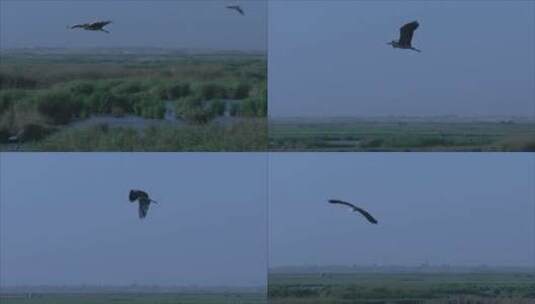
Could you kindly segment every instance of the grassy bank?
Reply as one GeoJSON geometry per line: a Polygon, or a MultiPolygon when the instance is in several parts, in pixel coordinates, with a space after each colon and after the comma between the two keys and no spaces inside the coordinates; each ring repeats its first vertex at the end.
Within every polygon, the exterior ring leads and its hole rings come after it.
{"type": "Polygon", "coordinates": [[[171,293],[153,294],[138,294],[119,293],[115,294],[34,294],[30,299],[25,294],[5,296],[0,297],[0,302],[4,304],[20,304],[24,303],[47,304],[103,304],[118,303],[141,304],[152,304],[156,303],[165,304],[173,304],[177,303],[186,304],[257,304],[266,303],[265,295],[259,294],[175,294],[171,293]]]}
{"type": "Polygon", "coordinates": [[[343,122],[270,122],[269,137],[270,149],[274,151],[523,151],[535,151],[535,123],[524,122],[518,123],[488,122],[390,122],[352,120],[343,122]]]}
{"type": "Polygon", "coordinates": [[[270,274],[268,295],[271,303],[363,303],[394,303],[398,304],[421,303],[518,303],[533,303],[535,299],[535,275],[527,273],[465,273],[461,274],[447,273],[405,273],[389,274],[385,273],[307,274],[280,274],[270,274]]]}
{"type": "MultiPolygon", "coordinates": [[[[267,147],[267,128],[265,119],[249,119],[229,125],[211,124],[178,127],[158,126],[149,127],[140,131],[131,128],[113,127],[102,125],[82,129],[74,128],[68,128],[57,132],[39,141],[22,144],[17,150],[28,151],[166,151],[170,152],[179,151],[265,151],[267,147]]],[[[0,145],[0,150],[15,150],[14,145],[0,145]]]]}

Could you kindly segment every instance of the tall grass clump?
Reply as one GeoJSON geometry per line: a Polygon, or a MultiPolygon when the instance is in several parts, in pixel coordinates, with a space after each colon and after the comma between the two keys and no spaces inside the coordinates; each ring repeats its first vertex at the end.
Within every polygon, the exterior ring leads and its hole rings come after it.
{"type": "Polygon", "coordinates": [[[232,116],[255,117],[266,117],[267,113],[267,99],[263,98],[256,97],[254,98],[248,98],[240,102],[241,103],[236,103],[231,106],[230,112],[232,116]]]}
{"type": "Polygon", "coordinates": [[[192,92],[191,87],[189,83],[172,83],[168,85],[163,87],[161,92],[160,97],[164,99],[174,100],[189,96],[192,92]]]}
{"type": "Polygon", "coordinates": [[[204,100],[223,99],[228,98],[228,94],[227,89],[226,87],[222,85],[217,83],[212,82],[210,83],[205,83],[200,86],[199,91],[199,97],[204,100]]]}
{"type": "Polygon", "coordinates": [[[23,99],[27,97],[28,93],[24,90],[14,89],[9,89],[5,90],[0,90],[0,115],[4,113],[10,109],[14,104],[15,102],[23,99]]]}
{"type": "Polygon", "coordinates": [[[165,102],[156,96],[149,94],[144,93],[139,95],[132,97],[132,101],[133,113],[139,116],[146,118],[162,119],[165,114],[165,102]]]}
{"type": "Polygon", "coordinates": [[[176,106],[176,113],[178,117],[187,121],[194,124],[205,124],[209,122],[215,118],[215,117],[223,115],[226,109],[225,103],[219,100],[202,100],[201,97],[195,96],[188,96],[177,101],[176,106]]]}
{"type": "Polygon", "coordinates": [[[251,90],[251,85],[248,85],[250,84],[244,82],[240,82],[234,89],[232,98],[240,100],[249,97],[249,93],[251,90]]]}
{"type": "Polygon", "coordinates": [[[49,119],[52,124],[60,125],[69,123],[72,118],[79,115],[82,108],[82,104],[79,100],[75,100],[71,94],[67,91],[61,90],[52,90],[50,91],[46,91],[34,97],[36,101],[38,111],[43,115],[49,119]]]}

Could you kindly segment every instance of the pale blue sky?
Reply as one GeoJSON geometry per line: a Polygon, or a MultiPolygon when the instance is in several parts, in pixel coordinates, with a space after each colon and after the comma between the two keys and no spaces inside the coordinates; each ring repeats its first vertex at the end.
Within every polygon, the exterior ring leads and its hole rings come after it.
{"type": "Polygon", "coordinates": [[[10,154],[2,153],[0,157],[1,166],[0,203],[0,280],[4,286],[27,284],[31,285],[94,284],[139,284],[265,287],[267,258],[267,159],[265,154],[189,153],[176,154],[154,153],[98,153],[66,154],[30,153],[10,154]],[[161,205],[151,206],[145,220],[138,219],[137,205],[128,202],[128,191],[133,188],[145,189],[161,205]]]}
{"type": "Polygon", "coordinates": [[[72,48],[93,47],[149,47],[254,50],[265,51],[267,40],[267,6],[265,1],[204,0],[200,1],[186,0],[177,1],[157,0],[80,0],[76,1],[58,0],[0,0],[0,32],[1,36],[0,44],[3,48],[26,47],[68,47],[72,48]],[[94,21],[96,20],[111,20],[115,22],[108,27],[111,34],[66,29],[67,25],[94,21]],[[240,3],[245,12],[244,17],[224,6],[240,3]]]}
{"type": "Polygon", "coordinates": [[[270,156],[270,266],[307,265],[398,265],[415,266],[426,262],[435,265],[446,264],[464,266],[476,266],[482,264],[494,266],[535,266],[535,154],[490,153],[278,153],[270,156]],[[372,225],[359,215],[349,212],[346,208],[328,204],[327,199],[340,199],[355,203],[369,211],[378,221],[379,225],[372,225]]]}
{"type": "Polygon", "coordinates": [[[302,116],[314,117],[408,115],[456,115],[467,116],[520,115],[535,118],[535,1],[529,1],[316,1],[274,1],[269,1],[269,96],[270,116],[275,117],[302,116]],[[423,52],[394,49],[385,43],[398,38],[400,25],[414,20],[419,21],[420,26],[415,33],[412,44],[423,52]]]}
{"type": "Polygon", "coordinates": [[[417,265],[426,262],[432,264],[514,266],[534,266],[535,259],[535,155],[525,153],[412,153],[273,153],[268,157],[262,153],[236,153],[132,154],[128,153],[52,154],[1,154],[0,161],[0,277],[3,285],[34,284],[129,284],[261,286],[265,285],[269,238],[270,266],[319,264],[363,265],[382,264],[417,265]],[[137,218],[137,205],[128,202],[127,195],[130,188],[142,188],[161,204],[151,207],[147,218],[142,221],[137,218]],[[327,200],[333,198],[347,200],[365,208],[379,220],[379,225],[372,225],[341,207],[329,205],[327,200]]]}

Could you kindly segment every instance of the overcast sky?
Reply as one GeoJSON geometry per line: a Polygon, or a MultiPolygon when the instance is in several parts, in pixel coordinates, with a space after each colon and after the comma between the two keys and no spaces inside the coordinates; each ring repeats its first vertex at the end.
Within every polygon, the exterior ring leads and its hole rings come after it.
{"type": "Polygon", "coordinates": [[[265,287],[267,269],[267,160],[265,154],[190,153],[176,154],[154,153],[95,153],[67,154],[29,153],[9,154],[1,153],[0,211],[0,280],[3,286],[45,284],[49,285],[78,284],[140,284],[265,287]],[[128,201],[128,193],[131,188],[145,190],[161,204],[151,206],[145,219],[139,220],[137,206],[128,201]]]}
{"type": "Polygon", "coordinates": [[[535,118],[535,1],[299,1],[273,1],[269,2],[269,94],[270,116],[275,117],[302,116],[319,116],[448,115],[452,114],[466,116],[520,115],[535,118]],[[400,26],[416,19],[420,24],[414,35],[413,44],[423,52],[395,49],[385,43],[398,38],[400,26]]]}
{"type": "Polygon", "coordinates": [[[69,47],[73,48],[90,47],[155,47],[248,50],[265,50],[267,46],[267,7],[265,1],[238,1],[246,13],[244,17],[235,12],[224,7],[238,2],[231,0],[174,1],[160,0],[76,0],[0,0],[0,45],[4,48],[29,47],[69,47]],[[66,29],[67,25],[96,21],[97,20],[112,20],[113,24],[107,27],[112,34],[66,29]]]}
{"type": "Polygon", "coordinates": [[[270,266],[333,265],[396,265],[415,266],[426,262],[432,265],[448,264],[462,266],[476,266],[482,264],[493,266],[535,266],[535,154],[485,153],[385,153],[277,153],[270,155],[270,266]],[[359,215],[351,212],[346,208],[328,204],[327,199],[346,200],[366,209],[379,221],[378,225],[372,225],[359,215]]]}

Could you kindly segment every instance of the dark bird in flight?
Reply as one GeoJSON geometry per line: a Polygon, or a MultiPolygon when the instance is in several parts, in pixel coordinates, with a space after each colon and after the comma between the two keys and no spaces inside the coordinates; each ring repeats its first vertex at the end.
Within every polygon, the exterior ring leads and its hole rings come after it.
{"type": "Polygon", "coordinates": [[[372,215],[363,209],[356,206],[350,203],[344,201],[338,200],[329,200],[329,203],[334,204],[339,204],[344,205],[350,207],[355,213],[355,211],[358,212],[364,216],[369,222],[373,224],[377,224],[378,222],[372,215]]]}
{"type": "Polygon", "coordinates": [[[417,21],[413,21],[404,25],[400,28],[400,36],[398,41],[394,40],[386,44],[392,45],[393,48],[408,49],[414,50],[415,51],[420,52],[422,51],[413,47],[412,46],[412,40],[415,30],[419,27],[419,23],[417,21]]]}
{"type": "Polygon", "coordinates": [[[130,202],[133,202],[137,200],[139,203],[139,218],[141,219],[146,217],[149,207],[150,203],[157,203],[156,201],[152,200],[146,192],[139,190],[131,190],[129,194],[129,198],[130,202]]]}
{"type": "Polygon", "coordinates": [[[230,5],[225,7],[232,10],[235,10],[243,16],[244,14],[245,16],[243,9],[238,5],[230,5]]]}
{"type": "Polygon", "coordinates": [[[95,31],[102,31],[107,33],[111,33],[103,28],[105,27],[105,26],[112,23],[112,21],[98,21],[91,23],[77,24],[70,26],[70,29],[74,29],[79,28],[86,30],[95,31]]]}

